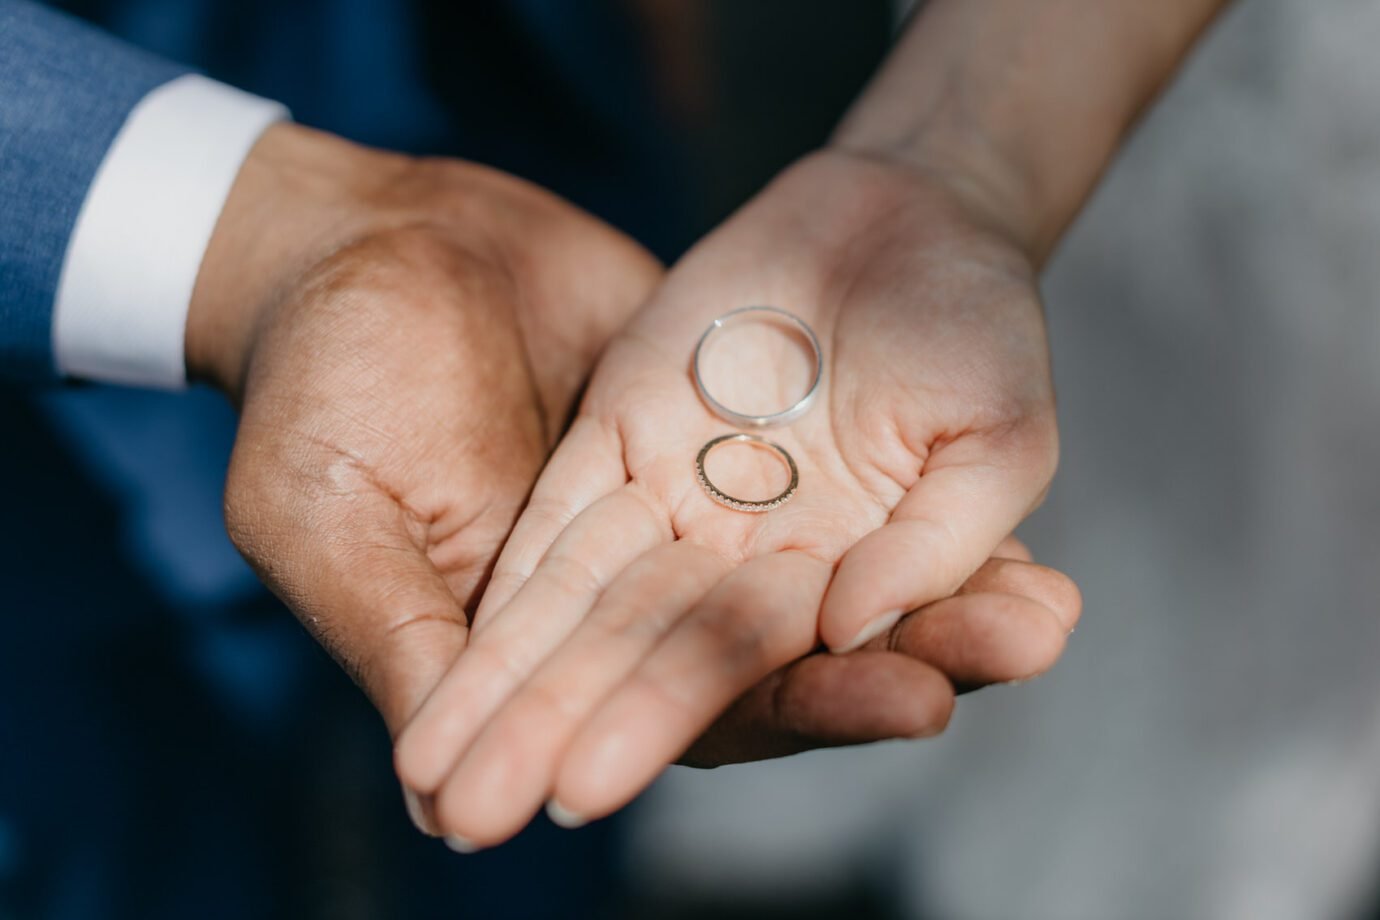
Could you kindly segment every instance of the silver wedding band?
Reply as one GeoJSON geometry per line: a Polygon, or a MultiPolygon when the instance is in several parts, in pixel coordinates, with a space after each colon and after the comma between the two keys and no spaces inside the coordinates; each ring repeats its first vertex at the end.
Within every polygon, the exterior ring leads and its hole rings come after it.
{"type": "Polygon", "coordinates": [[[693,374],[697,388],[706,405],[720,418],[740,428],[761,429],[789,424],[803,416],[810,408],[819,392],[823,374],[823,357],[820,343],[811,327],[800,318],[785,310],[769,306],[749,306],[730,311],[716,319],[701,336],[695,348],[693,367],[693,374]],[[736,323],[751,319],[764,313],[787,320],[803,333],[813,352],[815,366],[812,381],[807,391],[801,399],[782,411],[765,415],[752,415],[738,412],[722,404],[710,394],[705,384],[701,370],[701,358],[707,343],[721,330],[736,323]]]}

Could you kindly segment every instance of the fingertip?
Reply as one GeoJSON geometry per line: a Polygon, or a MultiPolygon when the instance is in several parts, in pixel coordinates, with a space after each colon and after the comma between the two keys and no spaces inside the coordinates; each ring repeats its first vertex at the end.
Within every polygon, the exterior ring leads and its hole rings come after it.
{"type": "Polygon", "coordinates": [[[435,791],[439,784],[441,770],[421,733],[409,725],[400,734],[393,747],[393,763],[394,769],[405,790],[429,794],[435,791]]]}
{"type": "Polygon", "coordinates": [[[1019,595],[1038,602],[1047,608],[1058,618],[1066,633],[1072,631],[1081,616],[1082,598],[1078,586],[1069,576],[1055,569],[1033,563],[997,556],[987,561],[960,589],[959,593],[964,595],[999,594],[1019,595]]]}
{"type": "Polygon", "coordinates": [[[618,734],[582,736],[571,748],[558,774],[550,801],[548,814],[554,822],[564,827],[561,818],[574,815],[582,823],[605,816],[624,804],[624,796],[619,793],[631,760],[622,754],[627,744],[618,734]]]}
{"type": "Polygon", "coordinates": [[[635,701],[625,697],[613,701],[587,724],[570,746],[553,784],[550,800],[559,804],[557,813],[548,812],[555,821],[558,816],[574,815],[584,823],[605,817],[632,801],[675,756],[661,753],[674,746],[680,733],[664,722],[648,719],[648,712],[635,701]]]}
{"type": "Polygon", "coordinates": [[[841,653],[849,649],[855,639],[871,620],[897,605],[888,605],[877,599],[869,599],[854,586],[861,580],[854,570],[866,563],[864,549],[875,536],[875,532],[863,537],[850,549],[840,559],[827,587],[820,607],[819,626],[820,641],[830,650],[841,653]]]}
{"type": "Polygon", "coordinates": [[[501,833],[482,827],[482,821],[475,819],[467,805],[465,791],[456,789],[452,783],[447,782],[433,798],[437,825],[443,831],[443,839],[455,852],[470,853],[500,844],[515,832],[501,833]]]}
{"type": "Polygon", "coordinates": [[[552,798],[546,803],[546,812],[550,820],[558,826],[567,829],[576,829],[588,823],[588,819],[582,815],[563,805],[556,799],[552,798]]]}
{"type": "Polygon", "coordinates": [[[952,685],[945,678],[944,683],[947,692],[934,695],[930,700],[921,718],[917,720],[917,728],[903,736],[913,741],[935,737],[944,733],[948,728],[957,705],[957,694],[952,685]]]}
{"type": "Polygon", "coordinates": [[[456,834],[446,834],[443,839],[446,846],[455,853],[463,855],[468,855],[480,851],[483,847],[466,837],[456,834]]]}
{"type": "Polygon", "coordinates": [[[406,813],[415,828],[421,833],[427,836],[434,837],[439,836],[439,831],[434,822],[430,817],[428,809],[417,792],[406,786],[402,787],[406,813]]]}
{"type": "Polygon", "coordinates": [[[938,602],[903,623],[892,642],[898,650],[930,663],[945,673],[955,683],[969,688],[1033,678],[1051,668],[1063,652],[1068,633],[1056,614],[1043,604],[1025,596],[993,593],[961,595],[938,602]]]}
{"type": "Polygon", "coordinates": [[[966,572],[960,572],[954,559],[952,535],[942,526],[923,520],[895,521],[863,537],[842,558],[821,607],[819,629],[821,641],[829,648],[841,652],[858,648],[893,625],[900,616],[896,611],[910,611],[952,593],[966,572]],[[889,625],[884,622],[887,617],[895,617],[889,625]]]}
{"type": "Polygon", "coordinates": [[[1066,648],[1069,631],[1055,612],[1043,604],[1031,601],[1032,607],[1029,629],[1024,642],[1024,655],[1013,655],[1010,670],[1017,673],[1014,679],[1028,681],[1045,673],[1055,666],[1066,648]]]}
{"type": "Polygon", "coordinates": [[[988,644],[992,675],[986,682],[1018,680],[1027,681],[1039,676],[1053,667],[1063,653],[1067,640],[1067,632],[1057,614],[1042,602],[1027,597],[1007,595],[990,595],[982,598],[993,635],[988,644]]]}
{"type": "Polygon", "coordinates": [[[1066,636],[1072,633],[1080,620],[1083,608],[1083,599],[1081,591],[1076,582],[1069,575],[1054,569],[1044,569],[1048,574],[1048,595],[1041,600],[1056,615],[1065,631],[1066,636]]]}
{"type": "Polygon", "coordinates": [[[933,666],[906,655],[885,651],[863,651],[845,656],[813,656],[790,667],[777,691],[774,711],[780,731],[794,735],[816,747],[867,743],[889,739],[927,737],[941,733],[948,724],[955,702],[955,691],[945,675],[933,666]]]}
{"type": "Polygon", "coordinates": [[[837,646],[829,646],[831,653],[838,655],[847,654],[863,647],[874,639],[890,630],[899,622],[905,611],[898,609],[883,613],[864,624],[852,638],[837,646]]]}

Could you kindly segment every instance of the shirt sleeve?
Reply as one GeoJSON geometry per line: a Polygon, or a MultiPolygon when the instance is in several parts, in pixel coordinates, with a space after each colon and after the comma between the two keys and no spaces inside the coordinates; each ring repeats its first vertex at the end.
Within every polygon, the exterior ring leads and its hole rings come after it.
{"type": "Polygon", "coordinates": [[[66,376],[137,386],[173,388],[185,385],[184,339],[188,309],[199,268],[213,230],[243,161],[265,128],[289,115],[280,104],[253,96],[195,74],[184,74],[152,90],[133,107],[99,166],[80,209],[62,265],[53,309],[52,344],[55,368],[66,376]]]}
{"type": "Polygon", "coordinates": [[[191,290],[209,235],[244,157],[266,125],[287,115],[281,107],[189,73],[189,68],[141,50],[63,12],[29,0],[0,0],[0,381],[52,381],[62,374],[141,385],[178,386],[184,379],[182,344],[191,290]]]}

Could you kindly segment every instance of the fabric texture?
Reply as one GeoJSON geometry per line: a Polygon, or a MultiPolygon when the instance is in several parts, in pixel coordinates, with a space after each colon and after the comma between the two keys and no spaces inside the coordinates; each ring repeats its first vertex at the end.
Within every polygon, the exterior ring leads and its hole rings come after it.
{"type": "Polygon", "coordinates": [[[0,202],[4,205],[0,227],[0,376],[15,379],[52,379],[56,374],[52,346],[52,313],[64,257],[76,219],[96,171],[131,109],[152,89],[184,73],[187,69],[142,52],[60,13],[23,0],[0,0],[0,202]]]}
{"type": "Polygon", "coordinates": [[[153,90],[135,106],[101,164],[76,221],[58,287],[53,316],[53,344],[57,371],[66,376],[128,385],[177,389],[186,384],[185,328],[195,282],[211,236],[245,158],[265,129],[289,114],[281,105],[240,91],[197,74],[185,74],[153,90]]]}

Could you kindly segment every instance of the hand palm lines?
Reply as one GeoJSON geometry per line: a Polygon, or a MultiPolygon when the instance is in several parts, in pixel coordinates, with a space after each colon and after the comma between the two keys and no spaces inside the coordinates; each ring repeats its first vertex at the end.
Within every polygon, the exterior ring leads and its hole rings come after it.
{"type": "MultiPolygon", "coordinates": [[[[905,454],[918,477],[921,461],[899,441],[895,407],[887,400],[852,401],[845,379],[860,369],[831,367],[835,336],[822,327],[826,370],[821,390],[809,413],[797,422],[758,433],[786,447],[801,469],[801,489],[788,505],[767,514],[736,513],[710,503],[696,482],[691,461],[705,440],[739,430],[714,415],[696,393],[689,368],[645,334],[635,336],[636,358],[626,363],[647,365],[643,374],[631,371],[602,388],[617,394],[615,426],[622,437],[626,479],[647,486],[668,511],[673,536],[712,546],[738,562],[772,551],[799,549],[833,562],[865,531],[880,526],[903,493],[889,474],[879,469],[873,458],[905,454]]],[[[752,342],[752,350],[736,349],[737,366],[713,379],[710,392],[724,404],[745,412],[767,413],[790,405],[807,390],[812,370],[800,345],[779,336],[752,342]]],[[[745,447],[717,450],[708,461],[712,479],[733,494],[763,499],[779,492],[787,479],[783,463],[768,452],[745,447]]],[[[600,404],[597,391],[590,402],[600,404]]]]}
{"type": "MultiPolygon", "coordinates": [[[[549,794],[566,806],[599,815],[621,804],[686,747],[732,701],[772,670],[810,652],[834,607],[829,643],[836,648],[865,642],[882,622],[952,593],[1029,509],[1029,488],[999,462],[1001,442],[983,432],[984,392],[1003,394],[1000,364],[954,366],[965,336],[997,343],[996,357],[1022,362],[1023,329],[1039,344],[1038,314],[994,304],[980,273],[949,271],[949,261],[924,257],[925,235],[879,253],[855,240],[831,253],[816,240],[782,260],[749,251],[732,226],[711,244],[691,254],[602,359],[581,414],[546,468],[502,556],[477,618],[475,640],[398,743],[398,766],[406,784],[436,794],[438,811],[449,827],[482,828],[485,839],[507,837],[549,794]],[[706,440],[736,430],[707,411],[688,373],[691,351],[712,314],[737,306],[771,303],[801,312],[826,345],[827,385],[814,409],[789,427],[764,432],[792,452],[800,469],[801,489],[787,506],[756,516],[713,504],[694,478],[694,457],[706,440]],[[835,564],[847,586],[837,603],[835,564]]],[[[728,391],[721,402],[757,395],[759,405],[733,406],[747,412],[771,411],[763,395],[788,404],[798,395],[759,373],[746,377],[757,392],[728,391]]],[[[756,456],[724,468],[755,489],[773,478],[756,456]]]]}
{"type": "MultiPolygon", "coordinates": [[[[840,454],[827,389],[816,408],[781,438],[802,459],[802,476],[813,476],[812,492],[766,515],[747,515],[714,505],[695,483],[691,462],[701,437],[720,433],[727,427],[705,410],[686,375],[657,346],[643,347],[635,335],[611,349],[607,367],[592,389],[584,418],[539,483],[532,506],[500,560],[498,574],[477,618],[473,654],[450,675],[437,700],[469,696],[470,713],[450,711],[448,729],[463,748],[484,730],[488,714],[524,685],[542,687],[537,698],[554,699],[572,680],[542,681],[538,669],[563,673],[559,663],[582,647],[582,634],[636,647],[618,659],[581,704],[554,706],[566,722],[551,743],[564,744],[640,661],[661,658],[667,674],[685,674],[680,649],[706,643],[719,647],[719,665],[732,671],[712,695],[701,697],[684,681],[644,681],[662,724],[678,726],[660,744],[646,747],[653,761],[674,755],[720,707],[762,675],[815,646],[815,620],[832,565],[860,535],[886,522],[886,497],[869,492],[840,454]],[[670,598],[651,595],[636,582],[649,571],[661,579],[675,577],[678,567],[699,572],[670,598]],[[714,599],[739,572],[762,571],[769,591],[746,584],[747,604],[730,598],[714,599]],[[561,512],[560,485],[592,485],[582,501],[570,495],[561,512]],[[620,415],[600,421],[597,409],[609,392],[620,415]],[[747,614],[763,614],[770,628],[757,636],[747,614]]],[[[544,792],[549,779],[535,779],[525,795],[544,792]]]]}

